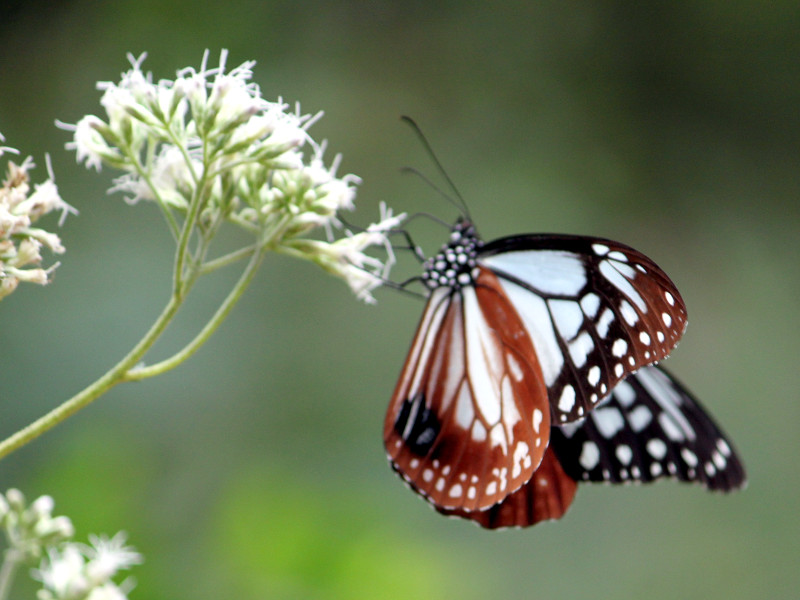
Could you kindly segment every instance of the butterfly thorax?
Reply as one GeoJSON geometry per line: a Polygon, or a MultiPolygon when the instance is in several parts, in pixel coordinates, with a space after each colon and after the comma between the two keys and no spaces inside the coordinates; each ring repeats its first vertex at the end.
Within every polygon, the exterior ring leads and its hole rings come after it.
{"type": "Polygon", "coordinates": [[[459,219],[452,228],[449,242],[443,246],[438,254],[426,260],[423,266],[422,280],[425,286],[432,290],[441,287],[449,287],[455,290],[473,284],[478,273],[477,264],[477,254],[482,244],[473,225],[464,219],[459,219]]]}

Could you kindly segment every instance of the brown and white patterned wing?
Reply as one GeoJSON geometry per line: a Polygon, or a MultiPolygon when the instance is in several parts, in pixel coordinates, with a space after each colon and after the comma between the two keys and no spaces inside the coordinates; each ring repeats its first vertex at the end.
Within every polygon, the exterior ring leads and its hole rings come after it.
{"type": "Polygon", "coordinates": [[[391,464],[411,486],[438,507],[471,511],[485,509],[499,502],[528,482],[541,461],[549,441],[550,409],[540,365],[527,331],[493,273],[481,268],[474,285],[456,289],[441,287],[432,292],[388,410],[384,428],[384,442],[391,464]]]}
{"type": "Polygon", "coordinates": [[[577,484],[573,478],[566,474],[552,450],[548,448],[539,467],[526,485],[510,495],[501,502],[483,511],[450,510],[437,508],[442,514],[471,520],[488,529],[515,527],[528,527],[542,521],[560,519],[567,511],[575,496],[577,484]]]}

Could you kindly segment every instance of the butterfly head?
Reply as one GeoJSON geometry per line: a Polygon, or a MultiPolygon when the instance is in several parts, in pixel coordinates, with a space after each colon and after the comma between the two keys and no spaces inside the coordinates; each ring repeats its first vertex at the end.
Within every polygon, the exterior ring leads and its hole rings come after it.
{"type": "Polygon", "coordinates": [[[477,274],[477,254],[482,244],[472,223],[460,217],[452,227],[449,240],[436,255],[426,260],[422,277],[423,282],[430,290],[442,287],[448,287],[456,289],[473,284],[477,274]]]}

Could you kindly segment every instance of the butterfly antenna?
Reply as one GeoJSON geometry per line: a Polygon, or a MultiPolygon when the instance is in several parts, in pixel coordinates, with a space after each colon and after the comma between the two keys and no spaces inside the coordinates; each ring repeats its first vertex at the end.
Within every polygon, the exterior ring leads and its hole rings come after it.
{"type": "Polygon", "coordinates": [[[471,219],[467,205],[462,196],[437,157],[433,149],[417,123],[410,117],[403,115],[400,119],[411,127],[417,137],[433,161],[437,169],[445,180],[458,201],[458,203],[434,185],[429,180],[416,170],[408,169],[408,170],[417,174],[437,191],[455,205],[466,218],[471,219]]]}
{"type": "MultiPolygon", "coordinates": [[[[417,169],[412,167],[401,167],[401,173],[406,174],[411,174],[419,178],[427,185],[444,198],[448,202],[457,208],[459,212],[464,213],[465,209],[465,206],[462,199],[458,198],[459,202],[435,184],[430,179],[417,169]]],[[[444,224],[449,228],[451,224],[444,224]]]]}

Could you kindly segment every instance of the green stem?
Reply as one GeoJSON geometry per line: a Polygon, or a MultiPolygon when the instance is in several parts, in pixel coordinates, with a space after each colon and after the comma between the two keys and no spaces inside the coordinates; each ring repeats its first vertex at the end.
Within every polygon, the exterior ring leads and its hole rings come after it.
{"type": "Polygon", "coordinates": [[[0,568],[0,600],[7,600],[17,569],[20,565],[19,552],[13,549],[8,549],[4,554],[3,564],[0,568]]]}
{"type": "Polygon", "coordinates": [[[182,349],[169,358],[149,366],[132,368],[124,376],[124,381],[133,381],[140,380],[154,376],[170,370],[185,361],[203,345],[216,330],[239,300],[251,282],[264,256],[264,249],[253,253],[247,266],[234,287],[208,322],[193,340],[182,349]]]}
{"type": "Polygon", "coordinates": [[[249,246],[230,253],[228,254],[206,262],[202,264],[199,271],[201,275],[207,274],[236,262],[254,254],[256,250],[256,246],[249,246]]]}
{"type": "Polygon", "coordinates": [[[93,401],[119,383],[124,382],[126,373],[135,366],[163,332],[172,319],[182,303],[182,299],[174,294],[164,309],[145,336],[137,343],[131,351],[110,370],[90,385],[51,411],[6,439],[0,442],[0,459],[22,446],[35,439],[93,401]]]}

